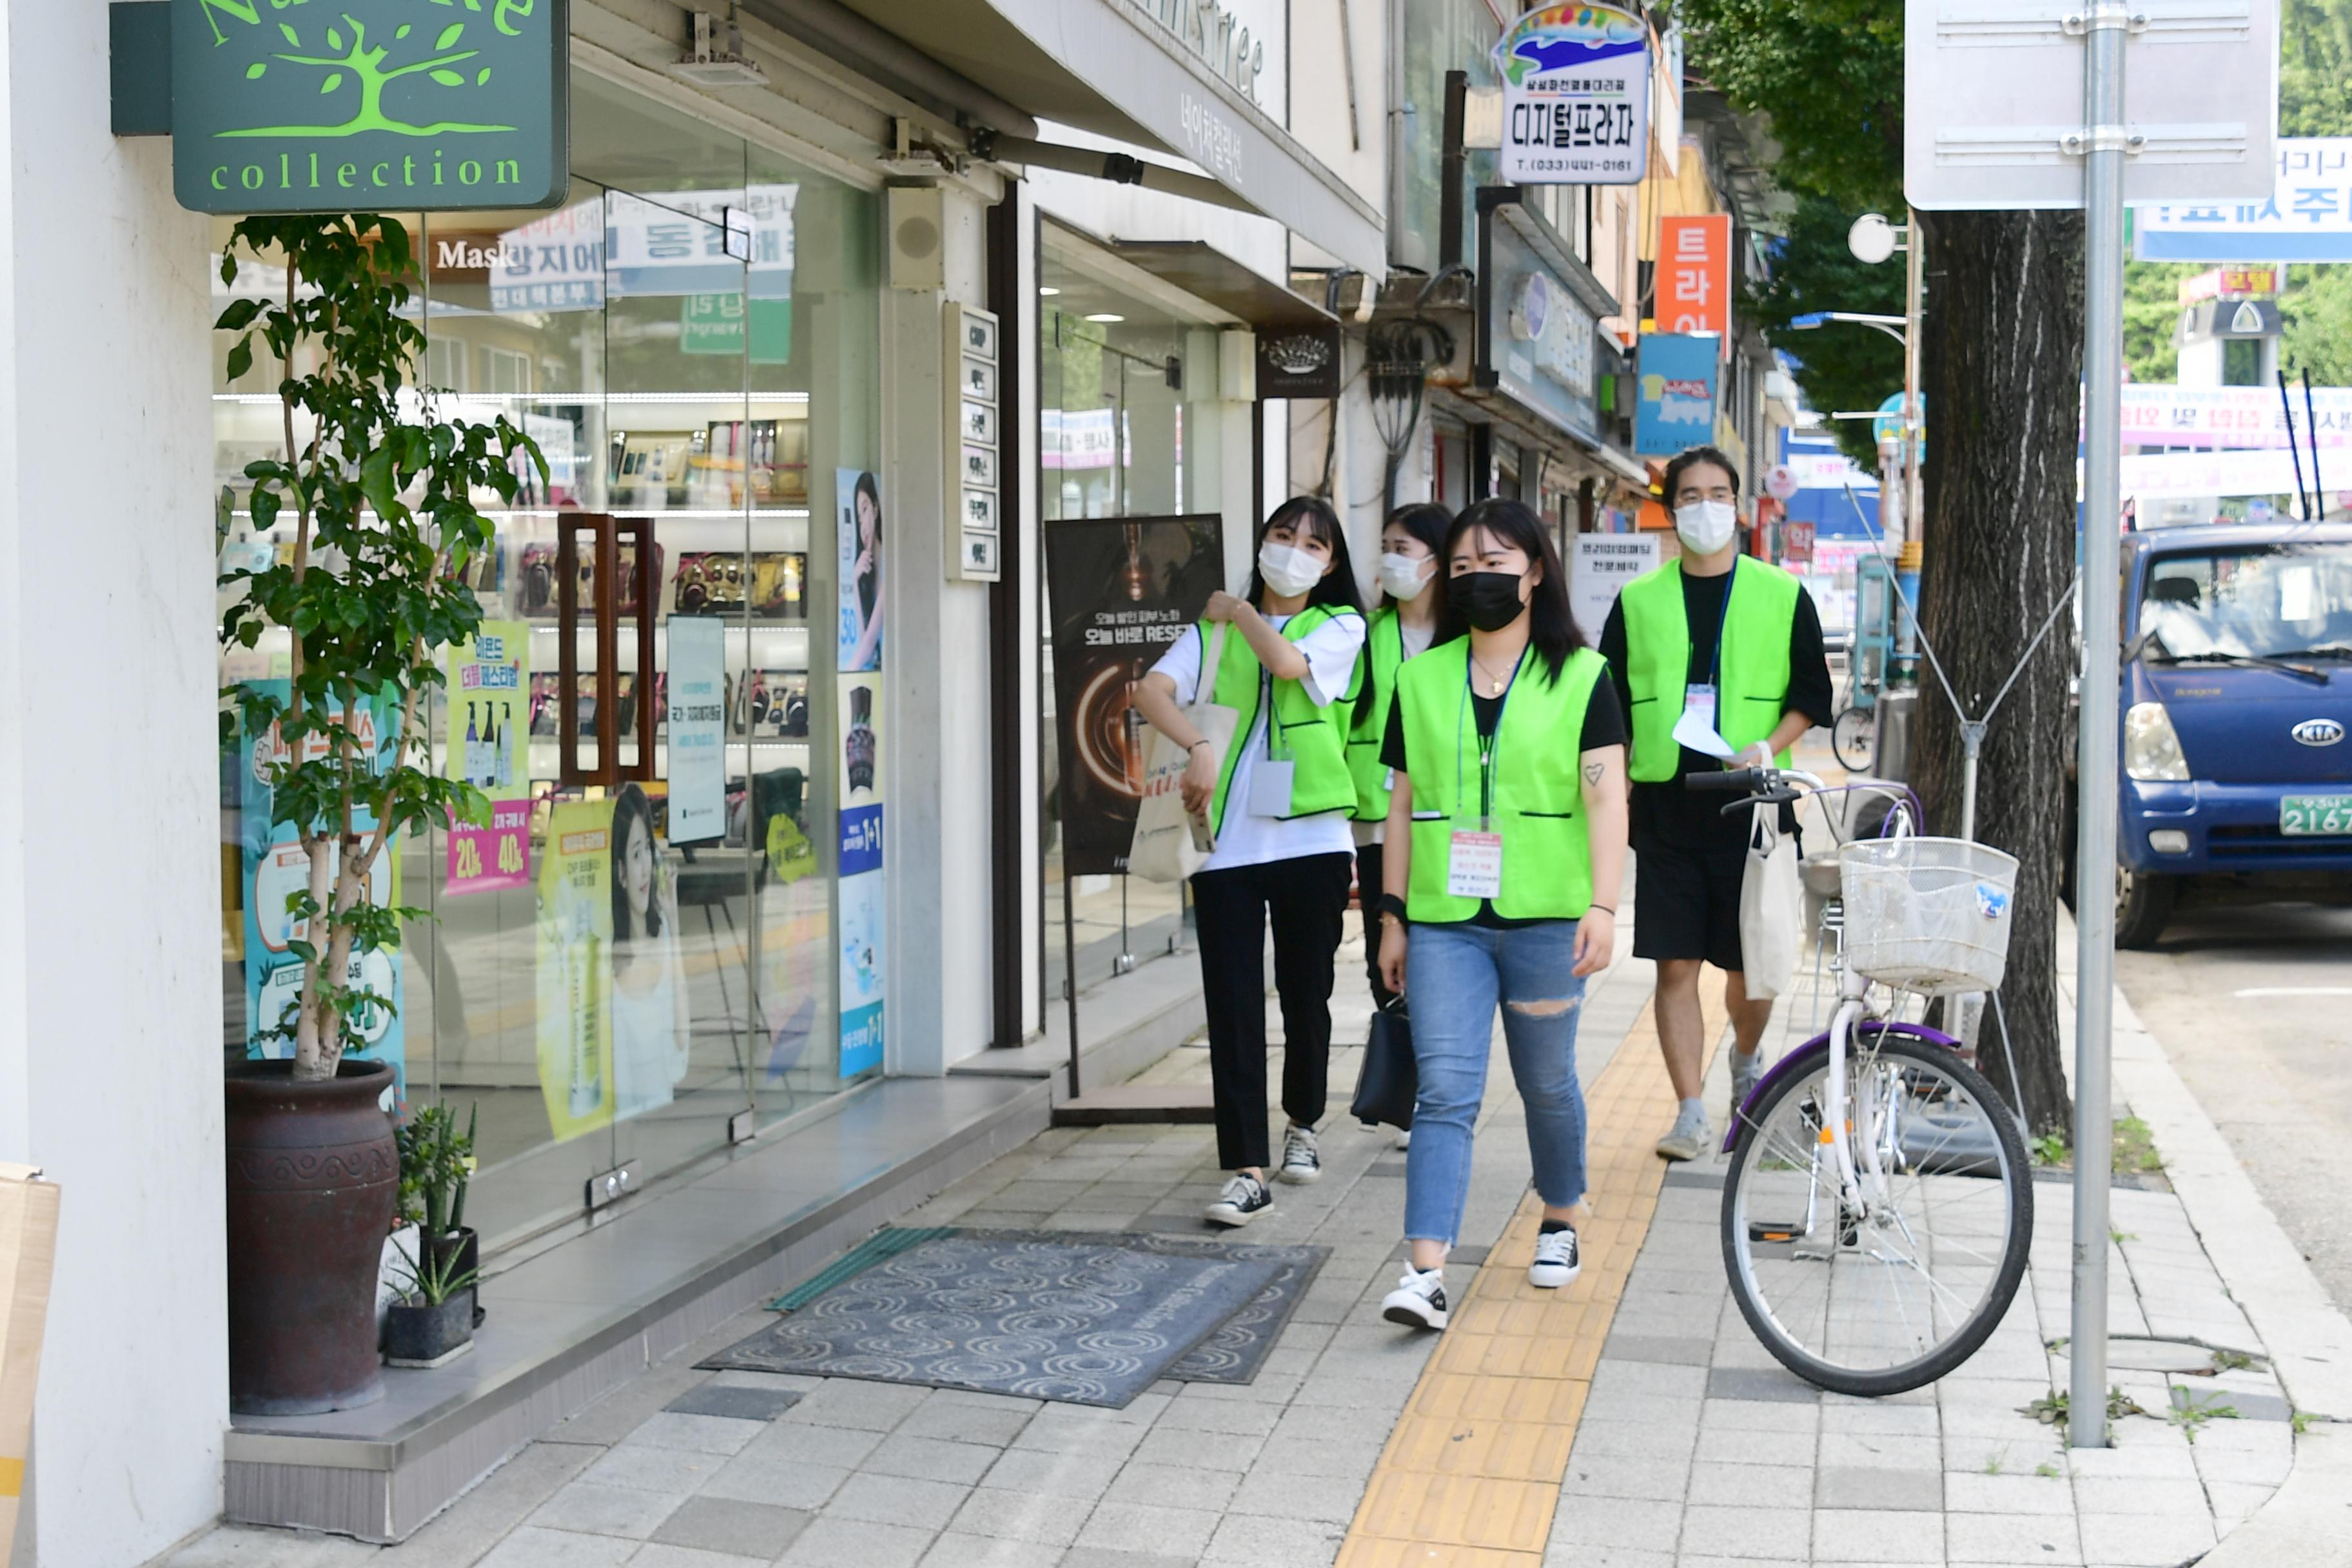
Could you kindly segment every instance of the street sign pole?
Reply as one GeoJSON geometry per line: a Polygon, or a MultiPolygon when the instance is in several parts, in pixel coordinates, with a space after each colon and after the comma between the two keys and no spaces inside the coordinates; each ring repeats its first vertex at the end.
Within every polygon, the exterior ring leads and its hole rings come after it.
{"type": "Polygon", "coordinates": [[[1906,253],[1905,401],[1903,413],[1904,462],[1903,524],[1905,541],[1924,542],[1924,503],[1921,470],[1925,431],[1924,406],[1920,399],[1924,267],[1924,246],[1916,210],[1906,208],[1906,253]]]}
{"type": "Polygon", "coordinates": [[[2111,1154],[2111,1048],[2118,737],[2118,603],[2125,163],[2130,141],[2125,120],[2125,47],[2132,16],[2121,0],[2101,0],[2084,14],[2085,285],[2084,370],[2085,407],[2082,617],[2084,655],[2078,705],[2079,796],[2074,906],[2078,924],[2073,1280],[2070,1343],[2069,1444],[2076,1448],[2106,1447],[2107,1267],[2111,1154]]]}

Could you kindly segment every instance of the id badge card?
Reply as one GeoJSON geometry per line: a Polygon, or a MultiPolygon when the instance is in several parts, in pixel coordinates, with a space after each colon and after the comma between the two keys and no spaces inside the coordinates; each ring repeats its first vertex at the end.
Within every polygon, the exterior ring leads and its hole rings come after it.
{"type": "Polygon", "coordinates": [[[1489,830],[1486,819],[1479,819],[1474,826],[1456,826],[1450,837],[1446,889],[1450,896],[1490,900],[1499,896],[1502,873],[1502,835],[1489,830]]]}
{"type": "Polygon", "coordinates": [[[1259,757],[1253,767],[1247,810],[1251,816],[1281,819],[1290,816],[1295,765],[1293,761],[1259,757]]]}
{"type": "Polygon", "coordinates": [[[1686,686],[1684,710],[1672,732],[1672,739],[1681,747],[1717,758],[1729,758],[1734,754],[1730,746],[1721,739],[1717,727],[1717,689],[1711,684],[1694,683],[1686,686]]]}

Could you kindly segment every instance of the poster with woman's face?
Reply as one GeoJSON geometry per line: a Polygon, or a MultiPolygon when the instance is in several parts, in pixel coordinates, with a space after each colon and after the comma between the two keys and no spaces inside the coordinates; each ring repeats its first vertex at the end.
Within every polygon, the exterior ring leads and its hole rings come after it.
{"type": "Polygon", "coordinates": [[[880,669],[883,626],[883,518],[877,481],[873,473],[854,468],[836,469],[838,593],[837,669],[843,673],[880,669]]]}

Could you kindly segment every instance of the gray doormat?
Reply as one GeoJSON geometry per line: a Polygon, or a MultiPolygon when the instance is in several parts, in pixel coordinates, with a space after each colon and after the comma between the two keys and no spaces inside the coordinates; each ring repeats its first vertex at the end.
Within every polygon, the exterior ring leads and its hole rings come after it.
{"type": "Polygon", "coordinates": [[[1180,1381],[1244,1384],[1253,1382],[1307,1289],[1312,1285],[1330,1250],[1323,1247],[1251,1246],[1192,1242],[1159,1235],[1122,1237],[1122,1244],[1280,1259],[1281,1269],[1261,1292],[1187,1351],[1161,1375],[1180,1381]]]}
{"type": "Polygon", "coordinates": [[[967,1231],[930,1240],[873,1264],[779,1321],[700,1365],[707,1368],[853,1377],[1117,1407],[1124,1406],[1227,1320],[1256,1302],[1292,1260],[1276,1255],[1298,1249],[1241,1247],[1204,1247],[1136,1237],[967,1231]]]}

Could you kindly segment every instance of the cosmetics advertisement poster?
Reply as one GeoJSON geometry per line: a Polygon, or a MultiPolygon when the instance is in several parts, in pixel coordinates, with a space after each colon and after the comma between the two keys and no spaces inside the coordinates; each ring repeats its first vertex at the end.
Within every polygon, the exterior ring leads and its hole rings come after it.
{"type": "Polygon", "coordinates": [[[884,873],[876,871],[842,879],[839,883],[840,1020],[839,1075],[845,1079],[881,1065],[884,1052],[885,910],[884,873]]]}
{"type": "Polygon", "coordinates": [[[878,805],[885,797],[886,773],[881,741],[884,721],[882,679],[878,673],[837,676],[838,716],[842,736],[839,789],[843,812],[864,805],[878,805]]]}
{"type": "MultiPolygon", "coordinates": [[[[294,823],[273,823],[272,770],[294,759],[275,725],[266,735],[243,741],[238,749],[245,980],[248,1056],[282,1060],[295,1054],[289,1016],[301,994],[303,962],[291,944],[310,940],[310,921],[290,916],[287,901],[310,885],[310,862],[294,823]]],[[[402,973],[397,952],[353,953],[344,982],[383,998],[383,1005],[364,1005],[350,1020],[360,1039],[346,1053],[354,1059],[383,1060],[393,1066],[400,1105],[405,1105],[404,1031],[400,1013],[402,973]]],[[[380,767],[392,762],[396,751],[397,709],[378,698],[362,699],[355,726],[361,747],[374,753],[380,767]]],[[[377,856],[370,872],[368,899],[382,907],[400,903],[397,841],[377,856]]],[[[291,700],[290,681],[267,679],[247,684],[283,701],[291,700]]],[[[304,738],[305,761],[323,755],[329,739],[317,733],[304,738]]],[[[354,822],[368,845],[373,844],[373,818],[362,812],[354,822]]]]}
{"type": "Polygon", "coordinates": [[[1200,615],[1212,593],[1225,586],[1221,518],[1211,515],[1058,521],[1045,523],[1060,787],[1055,792],[1068,875],[1125,873],[1151,731],[1129,705],[1132,689],[1200,615]]]}
{"type": "Polygon", "coordinates": [[[494,800],[523,798],[529,795],[528,753],[530,682],[529,626],[520,622],[485,620],[474,638],[449,647],[446,658],[446,735],[441,773],[473,784],[494,800]]]}
{"type": "Polygon", "coordinates": [[[699,844],[720,838],[726,831],[726,663],[725,622],[719,616],[672,616],[667,618],[667,745],[668,799],[667,838],[672,845],[699,844]]]}
{"type": "Polygon", "coordinates": [[[537,1069],[553,1135],[561,1142],[613,1121],[611,1006],[613,912],[611,858],[614,800],[558,803],[550,811],[539,879],[536,965],[537,1069]]]}
{"type": "Polygon", "coordinates": [[[845,672],[881,669],[884,609],[883,577],[883,515],[877,478],[870,472],[856,468],[837,468],[835,481],[837,517],[837,669],[845,672]]]}

